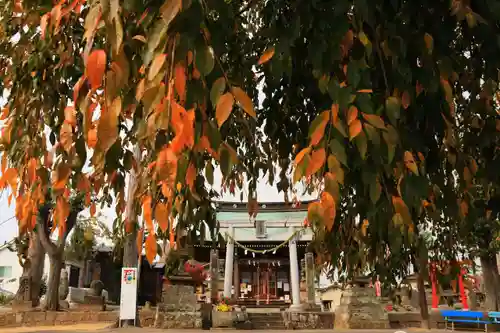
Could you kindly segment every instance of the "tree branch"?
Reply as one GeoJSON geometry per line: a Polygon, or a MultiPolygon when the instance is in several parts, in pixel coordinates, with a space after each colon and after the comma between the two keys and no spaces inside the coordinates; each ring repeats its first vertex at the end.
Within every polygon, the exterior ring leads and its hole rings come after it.
{"type": "Polygon", "coordinates": [[[47,231],[47,223],[49,218],[50,210],[50,206],[46,204],[46,205],[42,206],[39,212],[39,218],[37,219],[38,233],[42,245],[45,250],[50,256],[54,256],[56,253],[56,249],[55,245],[51,242],[49,238],[49,234],[47,231]]]}

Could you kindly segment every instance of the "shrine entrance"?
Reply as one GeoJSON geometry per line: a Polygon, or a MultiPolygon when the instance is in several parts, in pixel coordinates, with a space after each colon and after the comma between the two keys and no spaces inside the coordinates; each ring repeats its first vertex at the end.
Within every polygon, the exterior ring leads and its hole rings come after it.
{"type": "Polygon", "coordinates": [[[286,260],[279,261],[277,260],[240,260],[238,263],[238,269],[240,273],[240,285],[238,299],[247,300],[258,301],[263,304],[278,300],[285,301],[290,301],[289,264],[286,260]]]}

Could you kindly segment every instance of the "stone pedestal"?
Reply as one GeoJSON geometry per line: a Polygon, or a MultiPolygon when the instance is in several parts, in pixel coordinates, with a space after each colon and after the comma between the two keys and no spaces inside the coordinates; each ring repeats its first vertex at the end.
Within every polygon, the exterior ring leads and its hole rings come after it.
{"type": "Polygon", "coordinates": [[[188,285],[177,285],[163,284],[162,301],[158,306],[158,315],[155,324],[155,328],[170,329],[190,329],[201,328],[202,324],[201,315],[201,306],[197,302],[194,286],[188,285]]]}
{"type": "Polygon", "coordinates": [[[335,312],[335,328],[346,329],[382,329],[389,328],[389,323],[387,314],[382,304],[378,301],[373,288],[369,288],[357,286],[353,286],[352,288],[344,291],[341,298],[340,303],[335,312]]]}

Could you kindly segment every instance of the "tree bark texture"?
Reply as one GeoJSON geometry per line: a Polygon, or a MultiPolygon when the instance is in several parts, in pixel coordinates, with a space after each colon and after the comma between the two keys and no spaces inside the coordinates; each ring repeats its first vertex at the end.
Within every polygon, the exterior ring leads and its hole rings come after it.
{"type": "Polygon", "coordinates": [[[424,277],[425,270],[421,266],[428,264],[418,257],[419,263],[418,278],[417,282],[419,294],[419,302],[422,320],[422,328],[426,329],[430,329],[430,320],[427,301],[425,286],[425,275],[424,277]]]}
{"type": "MultiPolygon", "coordinates": [[[[33,232],[28,234],[29,240],[29,246],[26,257],[24,261],[20,258],[19,262],[23,269],[20,281],[27,277],[29,282],[29,286],[20,283],[14,300],[21,302],[27,302],[31,301],[33,307],[38,306],[40,301],[40,291],[44,268],[45,251],[37,234],[33,232]],[[29,295],[26,291],[26,288],[29,288],[29,295]]],[[[21,256],[23,255],[19,254],[17,255],[21,256]]]]}
{"type": "Polygon", "coordinates": [[[41,284],[43,276],[45,263],[45,258],[46,252],[42,245],[39,236],[35,233],[31,234],[32,239],[29,254],[31,257],[31,277],[31,300],[34,307],[38,306],[40,302],[40,294],[41,284]]]}
{"type": "Polygon", "coordinates": [[[61,271],[63,266],[62,254],[58,253],[54,255],[49,255],[50,265],[50,272],[48,280],[48,285],[46,299],[46,307],[48,310],[55,311],[59,310],[59,287],[61,275],[61,271]]]}
{"type": "Polygon", "coordinates": [[[63,267],[63,259],[66,240],[68,235],[76,224],[78,214],[81,209],[72,209],[66,220],[66,231],[54,244],[50,238],[50,233],[48,225],[49,207],[45,206],[40,211],[40,217],[37,222],[39,229],[38,234],[43,247],[49,256],[50,263],[50,267],[46,298],[45,310],[55,311],[59,310],[59,287],[61,275],[61,270],[63,267]]]}
{"type": "Polygon", "coordinates": [[[485,298],[485,306],[488,311],[498,311],[500,308],[500,276],[498,270],[495,254],[489,253],[480,254],[481,269],[482,267],[485,298]]]}

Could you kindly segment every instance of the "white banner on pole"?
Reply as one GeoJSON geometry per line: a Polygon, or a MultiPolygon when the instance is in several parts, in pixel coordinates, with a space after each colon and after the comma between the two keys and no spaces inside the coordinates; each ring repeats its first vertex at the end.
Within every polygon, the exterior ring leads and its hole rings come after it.
{"type": "Polygon", "coordinates": [[[122,267],[121,282],[120,312],[120,320],[135,320],[136,316],[137,290],[137,268],[133,267],[122,267]]]}

